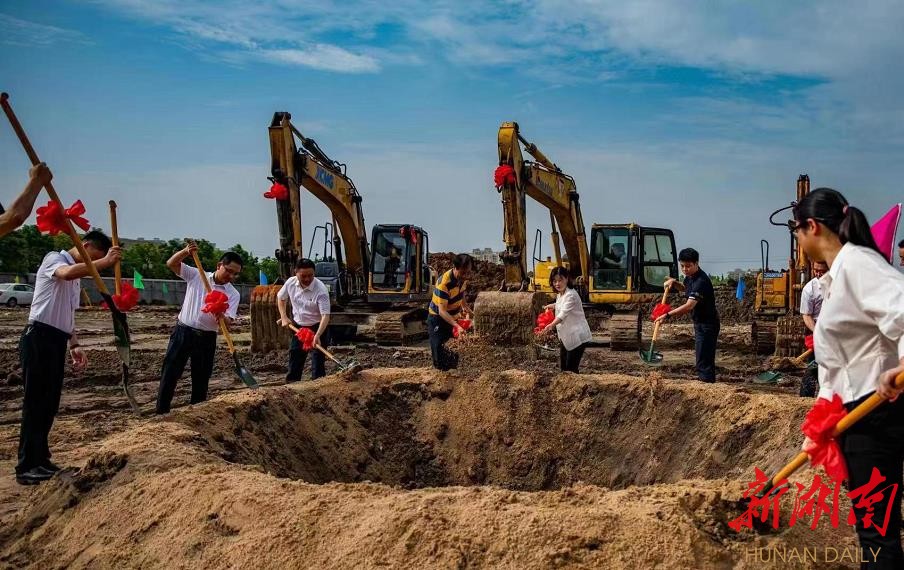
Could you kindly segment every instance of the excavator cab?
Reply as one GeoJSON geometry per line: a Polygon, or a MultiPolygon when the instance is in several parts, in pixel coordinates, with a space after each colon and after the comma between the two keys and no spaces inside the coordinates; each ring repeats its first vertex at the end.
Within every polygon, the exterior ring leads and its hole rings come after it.
{"type": "Polygon", "coordinates": [[[370,281],[368,289],[368,299],[372,301],[382,300],[396,302],[403,301],[426,300],[432,290],[433,280],[432,269],[428,266],[429,236],[424,229],[413,225],[381,224],[373,226],[371,243],[372,251],[370,262],[370,281]]]}
{"type": "Polygon", "coordinates": [[[620,225],[594,224],[591,233],[591,265],[589,293],[591,302],[608,304],[631,303],[653,299],[663,291],[663,282],[670,277],[678,278],[678,267],[673,232],[667,229],[642,227],[635,224],[620,225]]]}

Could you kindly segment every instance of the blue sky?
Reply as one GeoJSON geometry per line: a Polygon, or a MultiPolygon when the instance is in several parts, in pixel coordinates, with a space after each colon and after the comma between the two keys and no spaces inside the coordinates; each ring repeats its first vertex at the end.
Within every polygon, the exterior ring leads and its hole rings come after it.
{"type": "MultiPolygon", "coordinates": [[[[904,135],[903,12],[894,2],[600,2],[580,1],[430,2],[234,2],[103,0],[77,2],[5,0],[0,6],[0,80],[43,159],[51,165],[63,200],[84,199],[91,220],[105,226],[107,199],[117,200],[122,234],[147,237],[201,236],[226,246],[239,242],[263,256],[277,246],[274,205],[260,196],[268,187],[269,149],[266,130],[274,110],[290,110],[297,126],[335,159],[344,162],[362,194],[367,223],[416,223],[430,230],[433,250],[501,249],[501,206],[492,185],[497,127],[503,120],[518,120],[524,134],[578,181],[586,224],[633,222],[673,228],[679,247],[696,246],[711,273],[759,265],[759,239],[770,239],[775,267],[787,248],[787,232],[768,226],[768,214],[792,200],[798,173],[809,173],[813,186],[834,186],[875,220],[902,197],[904,135]]],[[[27,162],[10,129],[0,127],[0,182],[5,203],[24,185],[27,162]]],[[[328,214],[309,194],[303,196],[304,239],[328,214]]],[[[548,232],[546,213],[536,206],[529,209],[529,226],[548,232]]]]}

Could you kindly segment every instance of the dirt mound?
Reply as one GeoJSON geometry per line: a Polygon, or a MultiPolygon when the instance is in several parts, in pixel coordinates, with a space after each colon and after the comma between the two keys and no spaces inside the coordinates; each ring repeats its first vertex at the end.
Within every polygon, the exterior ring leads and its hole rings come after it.
{"type": "MultiPolygon", "coordinates": [[[[473,299],[479,291],[499,290],[504,278],[504,268],[502,264],[488,262],[480,260],[475,260],[475,266],[469,284],[469,298],[473,299]]],[[[452,262],[456,254],[452,252],[434,253],[429,255],[429,265],[440,275],[452,268],[452,262]]]]}
{"type": "Polygon", "coordinates": [[[823,543],[839,547],[853,543],[852,532],[823,525],[815,532],[802,525],[775,535],[735,534],[724,523],[738,514],[735,502],[755,465],[769,472],[794,453],[800,439],[798,427],[809,403],[785,396],[746,393],[732,388],[611,375],[546,377],[514,371],[467,377],[415,368],[365,371],[353,381],[338,379],[227,395],[135,426],[102,442],[81,471],[59,476],[42,487],[12,525],[0,532],[0,563],[36,567],[438,567],[548,567],[552,566],[698,568],[763,567],[745,560],[747,549],[770,546],[791,548],[823,543]]]}

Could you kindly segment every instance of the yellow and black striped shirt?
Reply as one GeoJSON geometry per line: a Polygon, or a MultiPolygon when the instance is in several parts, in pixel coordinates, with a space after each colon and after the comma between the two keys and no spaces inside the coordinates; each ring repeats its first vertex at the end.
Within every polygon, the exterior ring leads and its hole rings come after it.
{"type": "Polygon", "coordinates": [[[450,315],[454,316],[460,311],[465,288],[464,283],[454,277],[453,270],[450,269],[439,278],[434,288],[432,298],[429,307],[429,314],[434,315],[439,315],[439,306],[445,306],[446,310],[450,315]]]}

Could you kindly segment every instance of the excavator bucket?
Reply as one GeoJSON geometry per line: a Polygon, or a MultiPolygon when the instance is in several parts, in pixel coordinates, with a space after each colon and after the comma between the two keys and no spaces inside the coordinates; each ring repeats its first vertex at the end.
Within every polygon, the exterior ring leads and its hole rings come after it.
{"type": "Polygon", "coordinates": [[[251,351],[260,353],[275,350],[285,350],[289,348],[290,335],[278,324],[279,314],[276,295],[282,286],[276,285],[263,285],[255,287],[252,292],[250,312],[251,316],[252,338],[251,351]]]}
{"type": "Polygon", "coordinates": [[[492,292],[484,291],[477,296],[474,308],[475,330],[487,342],[503,345],[529,345],[534,343],[535,337],[533,332],[536,317],[541,311],[547,296],[541,293],[492,292]]]}

